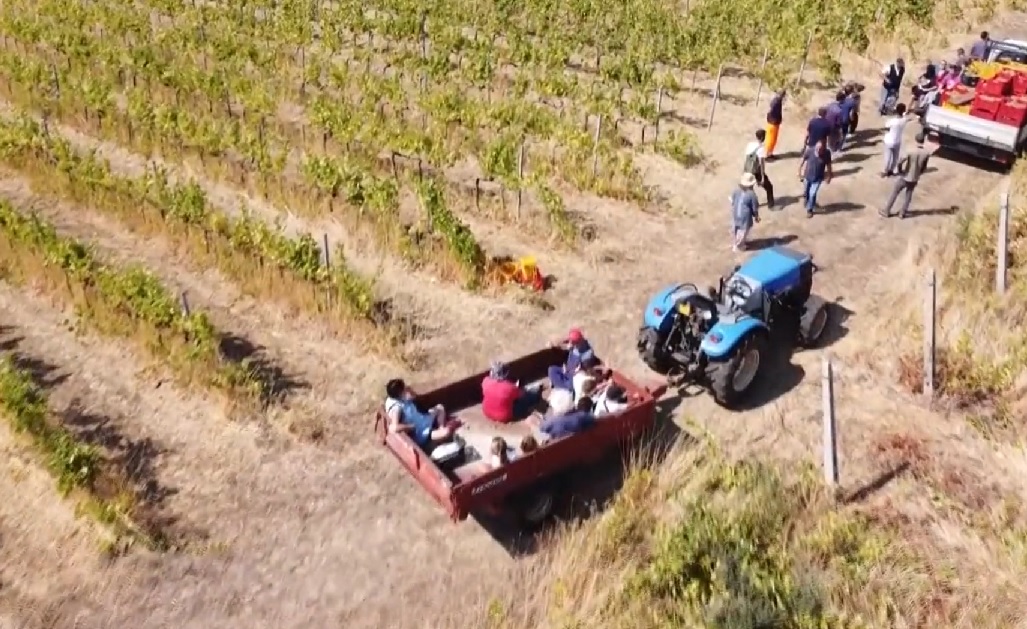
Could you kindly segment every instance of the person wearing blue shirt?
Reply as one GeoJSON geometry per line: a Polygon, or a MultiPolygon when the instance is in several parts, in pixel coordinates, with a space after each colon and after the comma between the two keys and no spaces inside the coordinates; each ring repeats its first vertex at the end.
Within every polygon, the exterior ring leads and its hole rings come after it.
{"type": "Polygon", "coordinates": [[[568,352],[567,359],[563,365],[555,365],[550,367],[547,374],[552,386],[558,388],[570,388],[571,379],[583,361],[594,358],[599,361],[590,343],[579,328],[572,328],[564,339],[550,344],[554,347],[561,347],[568,352]]]}
{"type": "Polygon", "coordinates": [[[445,409],[439,404],[427,412],[421,411],[413,400],[413,395],[403,380],[397,378],[389,381],[386,385],[386,399],[384,405],[388,423],[388,430],[392,433],[407,432],[413,441],[426,450],[436,443],[449,440],[455,431],[455,425],[445,423],[447,415],[445,409]]]}
{"type": "Polygon", "coordinates": [[[556,439],[581,432],[595,424],[594,407],[593,400],[587,396],[583,396],[577,401],[575,409],[569,413],[552,417],[541,422],[538,429],[550,439],[556,439]]]}
{"type": "Polygon", "coordinates": [[[813,217],[817,202],[817,196],[822,185],[831,181],[833,175],[832,168],[832,158],[830,150],[826,146],[824,141],[817,145],[806,149],[799,167],[799,178],[804,181],[804,198],[808,218],[813,217]]]}
{"type": "Polygon", "coordinates": [[[806,147],[813,147],[827,139],[831,133],[832,127],[830,121],[826,118],[828,111],[826,107],[822,107],[818,109],[817,116],[809,121],[807,129],[806,147]]]}

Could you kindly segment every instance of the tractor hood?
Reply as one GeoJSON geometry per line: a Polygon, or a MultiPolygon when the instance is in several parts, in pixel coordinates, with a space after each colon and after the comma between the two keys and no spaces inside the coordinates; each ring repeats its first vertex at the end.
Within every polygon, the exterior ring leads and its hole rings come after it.
{"type": "Polygon", "coordinates": [[[811,256],[783,246],[777,246],[759,252],[738,268],[734,274],[744,277],[751,285],[761,286],[765,292],[771,295],[775,295],[800,283],[802,275],[802,268],[811,264],[811,256]]]}
{"type": "Polygon", "coordinates": [[[653,296],[648,303],[644,312],[643,319],[644,326],[659,330],[672,312],[676,303],[686,296],[697,292],[695,286],[685,283],[665,287],[653,296]]]}

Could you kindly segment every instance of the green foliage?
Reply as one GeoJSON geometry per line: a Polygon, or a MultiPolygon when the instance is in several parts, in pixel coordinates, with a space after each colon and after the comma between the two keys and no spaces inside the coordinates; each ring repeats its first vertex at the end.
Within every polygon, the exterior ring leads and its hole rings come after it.
{"type": "Polygon", "coordinates": [[[176,295],[165,288],[158,278],[139,267],[117,267],[102,263],[89,247],[73,239],[60,236],[52,226],[34,215],[24,215],[5,201],[0,201],[0,237],[13,256],[5,261],[9,267],[17,268],[27,275],[44,275],[48,268],[56,268],[63,277],[63,284],[70,290],[83,316],[106,333],[129,337],[142,334],[152,352],[159,356],[164,355],[187,378],[197,369],[204,383],[243,398],[264,399],[267,385],[248,364],[228,361],[220,354],[220,335],[204,313],[182,313],[176,295]]]}
{"type": "Polygon", "coordinates": [[[446,205],[441,185],[432,178],[425,178],[417,184],[418,197],[432,232],[441,235],[449,253],[465,274],[466,279],[470,284],[479,281],[485,273],[486,256],[470,230],[446,205]]]}
{"type": "Polygon", "coordinates": [[[535,191],[549,217],[550,223],[554,227],[556,239],[570,245],[577,239],[578,233],[577,227],[571,218],[561,197],[553,190],[543,183],[536,183],[535,191]]]}
{"type": "Polygon", "coordinates": [[[9,420],[14,432],[27,434],[37,448],[46,458],[48,468],[56,479],[58,490],[65,495],[76,489],[90,490],[99,470],[101,459],[100,453],[94,448],[78,441],[72,434],[62,427],[51,424],[48,419],[49,413],[45,394],[38,388],[29,372],[19,369],[9,357],[5,356],[0,359],[0,406],[9,420]]]}
{"type": "Polygon", "coordinates": [[[814,491],[809,479],[786,482],[775,469],[757,463],[742,462],[724,465],[706,480],[702,495],[686,499],[683,518],[663,534],[652,559],[630,584],[627,591],[632,598],[655,601],[661,622],[678,625],[699,621],[712,629],[768,626],[798,629],[820,627],[831,622],[832,615],[826,610],[824,592],[816,588],[795,562],[789,538],[790,530],[807,507],[814,491]]]}

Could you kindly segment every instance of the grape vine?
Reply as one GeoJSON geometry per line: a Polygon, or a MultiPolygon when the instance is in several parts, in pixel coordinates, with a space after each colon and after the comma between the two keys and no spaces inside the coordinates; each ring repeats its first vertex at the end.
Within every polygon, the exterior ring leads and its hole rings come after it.
{"type": "Polygon", "coordinates": [[[251,368],[248,360],[232,361],[223,356],[220,349],[221,335],[204,313],[183,313],[176,294],[165,288],[159,279],[144,269],[136,266],[120,267],[102,263],[91,248],[81,242],[59,235],[53,226],[34,215],[23,214],[8,202],[0,200],[0,262],[12,278],[27,282],[40,282],[53,293],[75,306],[80,316],[102,333],[136,340],[158,359],[167,364],[185,384],[199,384],[222,391],[245,406],[264,405],[274,389],[274,383],[263,380],[258,370],[251,368]]]}

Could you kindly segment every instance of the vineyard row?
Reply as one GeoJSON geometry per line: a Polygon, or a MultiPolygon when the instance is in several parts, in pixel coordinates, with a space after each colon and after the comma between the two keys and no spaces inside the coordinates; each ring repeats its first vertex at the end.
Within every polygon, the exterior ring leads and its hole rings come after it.
{"type": "Polygon", "coordinates": [[[271,402],[276,383],[268,379],[270,372],[259,368],[248,358],[233,360],[221,353],[221,342],[224,337],[203,313],[185,311],[180,305],[179,295],[163,285],[157,277],[141,267],[104,264],[90,246],[59,234],[53,226],[35,215],[22,213],[6,201],[0,201],[0,260],[9,278],[23,284],[37,285],[75,309],[81,319],[103,334],[133,340],[161,363],[167,365],[182,383],[221,391],[242,410],[259,409],[271,402]]]}

